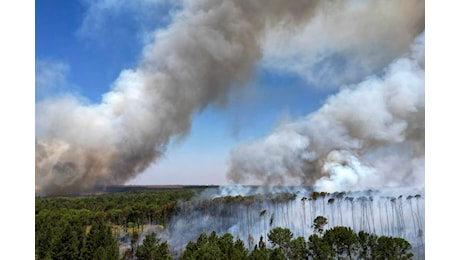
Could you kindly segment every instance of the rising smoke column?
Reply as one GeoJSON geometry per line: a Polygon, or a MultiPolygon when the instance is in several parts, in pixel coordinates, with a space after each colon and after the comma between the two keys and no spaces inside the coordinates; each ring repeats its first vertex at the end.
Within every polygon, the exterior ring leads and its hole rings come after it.
{"type": "Polygon", "coordinates": [[[297,120],[280,125],[265,138],[240,145],[231,151],[231,166],[227,177],[234,182],[241,183],[248,181],[259,184],[297,184],[312,185],[323,191],[338,191],[354,189],[402,186],[424,187],[425,88],[424,75],[424,32],[414,40],[411,52],[394,61],[386,68],[381,76],[374,75],[357,84],[342,87],[338,93],[328,98],[323,106],[317,111],[297,120]]]}
{"type": "MultiPolygon", "coordinates": [[[[105,94],[100,104],[88,104],[71,95],[62,98],[46,100],[36,105],[36,193],[41,194],[52,194],[73,193],[91,189],[96,185],[121,184],[133,177],[160,158],[171,138],[183,137],[189,132],[192,116],[211,104],[224,105],[231,89],[240,86],[249,79],[254,68],[263,56],[263,42],[268,31],[289,29],[293,35],[314,17],[333,8],[343,9],[344,5],[358,3],[354,1],[345,3],[333,1],[291,1],[287,3],[279,1],[249,1],[245,0],[223,1],[184,1],[183,9],[174,16],[170,25],[165,29],[156,33],[155,41],[145,46],[138,68],[123,70],[112,86],[111,91],[105,94]]],[[[420,26],[415,26],[424,20],[424,1],[407,1],[402,5],[397,1],[390,1],[389,7],[380,13],[392,12],[399,17],[405,17],[408,26],[395,27],[414,35],[419,34],[420,26]]],[[[397,44],[385,52],[391,56],[405,50],[397,44]]],[[[365,8],[376,8],[372,3],[365,8]]]]}

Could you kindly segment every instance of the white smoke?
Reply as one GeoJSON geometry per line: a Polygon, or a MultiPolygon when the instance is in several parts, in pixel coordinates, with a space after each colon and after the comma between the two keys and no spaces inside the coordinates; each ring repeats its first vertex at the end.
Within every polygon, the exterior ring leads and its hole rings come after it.
{"type": "Polygon", "coordinates": [[[384,71],[383,76],[371,76],[358,84],[345,86],[336,94],[328,98],[324,105],[317,111],[295,121],[284,124],[274,129],[272,133],[263,139],[235,147],[231,154],[231,166],[227,177],[235,183],[244,183],[248,181],[255,181],[259,184],[294,184],[315,185],[319,190],[332,191],[403,185],[424,186],[425,89],[424,76],[424,32],[415,39],[412,52],[392,62],[384,71]]]}
{"type": "MultiPolygon", "coordinates": [[[[109,92],[104,95],[100,104],[87,104],[73,96],[47,100],[36,104],[36,193],[41,194],[75,193],[92,188],[96,185],[121,184],[140,173],[162,156],[168,143],[173,139],[186,136],[190,128],[192,116],[210,105],[224,106],[231,90],[242,86],[251,76],[253,70],[264,54],[263,44],[270,32],[285,30],[293,35],[314,19],[318,19],[335,8],[347,10],[348,3],[333,1],[255,1],[249,0],[218,1],[198,0],[184,2],[181,10],[174,13],[170,24],[166,29],[156,32],[154,38],[144,47],[142,57],[137,68],[122,71],[109,92]]],[[[274,149],[285,149],[286,155],[275,155],[272,161],[267,158],[265,164],[272,164],[274,173],[270,175],[274,182],[282,182],[283,178],[297,178],[297,172],[305,172],[306,165],[298,162],[311,161],[322,156],[315,151],[302,151],[302,147],[323,146],[320,139],[305,138],[303,127],[292,124],[286,128],[299,128],[299,132],[290,133],[301,138],[286,137],[288,129],[269,142],[275,145],[274,149]],[[294,170],[286,177],[280,174],[286,166],[294,170]],[[278,146],[277,138],[289,140],[284,146],[278,146]]],[[[424,27],[424,1],[386,1],[365,6],[369,9],[383,9],[374,13],[384,19],[389,11],[404,10],[403,14],[396,12],[397,21],[404,20],[404,32],[410,36],[418,35],[424,27]]],[[[373,122],[385,126],[376,141],[385,140],[385,136],[398,135],[400,130],[405,127],[404,123],[383,118],[383,122],[373,122]]],[[[323,124],[322,133],[327,129],[330,137],[346,134],[339,124],[333,120],[316,123],[323,124]],[[337,128],[325,128],[329,124],[337,124],[329,126],[337,128]]],[[[402,33],[398,30],[384,34],[386,42],[394,42],[402,33]]],[[[395,48],[388,48],[384,58],[400,54],[403,45],[397,44],[395,48]]],[[[349,137],[341,140],[357,148],[361,145],[359,140],[349,137]]],[[[332,17],[341,13],[333,11],[332,17]]],[[[402,104],[395,104],[396,110],[402,104]]],[[[361,22],[367,23],[367,18],[361,22]]]]}
{"type": "Polygon", "coordinates": [[[424,27],[424,3],[419,1],[368,1],[353,0],[349,1],[341,1],[325,2],[322,6],[322,12],[318,12],[309,23],[293,32],[284,28],[274,29],[267,34],[267,42],[264,46],[264,67],[272,71],[291,72],[303,78],[311,85],[322,88],[327,87],[332,88],[356,82],[365,76],[377,73],[394,59],[407,52],[411,43],[416,35],[409,33],[416,31],[421,32],[424,27]]]}
{"type": "Polygon", "coordinates": [[[171,25],[166,29],[157,33],[154,42],[145,46],[139,68],[122,71],[109,93],[105,94],[101,104],[93,105],[82,104],[75,97],[69,97],[41,102],[36,107],[36,184],[37,194],[53,194],[78,192],[99,185],[122,183],[143,171],[149,165],[162,155],[170,139],[186,135],[190,128],[190,118],[209,104],[225,104],[228,93],[232,87],[239,86],[249,79],[256,61],[261,58],[260,39],[265,28],[273,23],[295,24],[307,21],[316,8],[318,1],[294,2],[288,5],[275,1],[261,3],[257,1],[186,1],[182,11],[176,14],[171,25]]]}
{"type": "Polygon", "coordinates": [[[385,188],[377,190],[325,193],[327,192],[315,192],[306,187],[276,187],[265,190],[260,186],[251,186],[238,185],[234,186],[223,186],[218,189],[206,189],[207,196],[201,196],[184,203],[177,214],[170,220],[165,236],[172,251],[179,255],[185,248],[189,241],[196,241],[199,235],[204,233],[208,234],[212,230],[220,234],[228,233],[243,240],[248,249],[252,250],[261,236],[267,242],[267,235],[272,228],[279,227],[288,228],[297,236],[302,236],[307,239],[314,233],[313,226],[314,219],[318,216],[325,216],[328,221],[327,229],[336,226],[344,226],[352,228],[357,232],[362,231],[375,234],[403,238],[410,242],[416,255],[423,255],[425,235],[425,188],[385,188]]]}

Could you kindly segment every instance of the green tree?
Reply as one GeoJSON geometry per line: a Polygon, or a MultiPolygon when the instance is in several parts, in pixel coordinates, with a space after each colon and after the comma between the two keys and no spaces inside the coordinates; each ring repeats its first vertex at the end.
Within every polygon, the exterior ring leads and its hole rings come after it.
{"type": "Polygon", "coordinates": [[[142,245],[138,245],[136,252],[136,257],[140,260],[151,260],[172,259],[168,246],[167,242],[162,242],[157,236],[155,232],[151,232],[153,233],[148,234],[143,241],[142,245]]]}
{"type": "Polygon", "coordinates": [[[286,260],[288,259],[281,248],[276,248],[270,251],[269,260],[286,260]]]}
{"type": "Polygon", "coordinates": [[[293,239],[293,234],[290,230],[286,228],[277,227],[269,231],[268,238],[268,239],[271,243],[280,248],[284,250],[285,250],[289,247],[292,237],[293,239]]]}
{"type": "MultiPolygon", "coordinates": [[[[220,237],[217,238],[217,243],[221,251],[226,255],[231,255],[233,251],[234,244],[233,240],[233,236],[229,233],[226,233],[220,237]]],[[[215,233],[214,231],[213,233],[215,233]]]]}
{"type": "Polygon", "coordinates": [[[181,255],[180,259],[193,259],[208,260],[223,259],[224,254],[222,252],[218,244],[213,242],[209,242],[207,234],[201,234],[197,240],[197,242],[189,242],[185,250],[181,255]]]}
{"type": "Polygon", "coordinates": [[[41,223],[39,218],[36,218],[36,224],[35,222],[36,227],[35,234],[35,249],[36,257],[39,259],[45,259],[49,258],[51,251],[52,229],[50,225],[45,223],[41,223]]]}
{"type": "Polygon", "coordinates": [[[318,216],[314,219],[312,227],[314,230],[314,232],[320,234],[318,235],[322,235],[324,231],[324,226],[328,224],[328,219],[322,216],[318,216]]]}
{"type": "Polygon", "coordinates": [[[55,228],[55,234],[51,242],[51,258],[59,260],[59,259],[66,260],[78,259],[79,255],[78,249],[78,245],[79,241],[78,240],[77,235],[67,220],[68,219],[64,219],[59,222],[58,228],[55,228]]]}
{"type": "Polygon", "coordinates": [[[194,254],[199,248],[199,247],[196,242],[190,241],[189,241],[186,246],[185,250],[181,253],[180,259],[193,259],[194,254]]]}
{"type": "Polygon", "coordinates": [[[331,246],[334,250],[337,258],[341,259],[347,257],[350,259],[357,253],[358,245],[358,240],[356,235],[350,227],[337,226],[328,230],[324,233],[323,240],[331,246]]]}
{"type": "Polygon", "coordinates": [[[191,241],[187,244],[186,248],[182,254],[181,253],[180,259],[189,259],[214,260],[218,259],[233,260],[243,260],[248,258],[248,251],[245,247],[243,242],[238,238],[234,243],[232,234],[227,233],[219,237],[214,230],[208,237],[206,234],[201,234],[198,238],[196,242],[191,241]]]}
{"type": "Polygon", "coordinates": [[[405,260],[412,259],[413,255],[409,250],[412,248],[409,242],[401,238],[396,238],[384,236],[380,236],[377,240],[377,247],[376,245],[377,250],[375,259],[401,260],[405,260]]]}
{"type": "Polygon", "coordinates": [[[263,240],[263,236],[261,236],[259,242],[251,252],[249,255],[249,259],[258,260],[268,260],[270,255],[270,250],[266,248],[266,245],[264,241],[263,240]]]}
{"type": "Polygon", "coordinates": [[[278,227],[273,229],[269,232],[268,237],[269,241],[273,244],[275,248],[271,251],[270,255],[270,259],[305,259],[307,256],[307,248],[306,243],[304,237],[298,237],[293,240],[293,233],[289,229],[285,228],[278,227]]]}
{"type": "Polygon", "coordinates": [[[194,259],[201,260],[209,260],[224,259],[225,255],[222,252],[219,247],[216,243],[205,243],[199,250],[195,252],[194,257],[194,259]]]}
{"type": "Polygon", "coordinates": [[[249,253],[244,244],[242,240],[238,238],[235,242],[233,237],[230,233],[226,233],[220,237],[217,238],[217,244],[219,247],[221,252],[229,259],[244,259],[248,257],[248,253],[249,253]]]}
{"type": "Polygon", "coordinates": [[[117,243],[114,237],[111,232],[111,230],[101,219],[93,224],[87,237],[84,244],[80,257],[83,260],[89,259],[108,260],[119,259],[119,251],[117,243]]]}
{"type": "Polygon", "coordinates": [[[296,259],[300,260],[303,259],[307,259],[308,254],[307,251],[307,247],[306,242],[304,237],[301,236],[294,239],[290,242],[288,256],[289,259],[296,259]]]}
{"type": "Polygon", "coordinates": [[[241,260],[248,259],[249,253],[249,252],[246,248],[243,241],[241,239],[237,239],[234,244],[231,252],[229,255],[230,256],[229,259],[234,260],[241,260]]]}
{"type": "Polygon", "coordinates": [[[358,242],[358,255],[359,259],[376,259],[376,254],[377,236],[374,234],[370,234],[363,231],[359,231],[357,236],[358,242]]]}
{"type": "Polygon", "coordinates": [[[336,254],[335,253],[333,249],[332,246],[327,243],[317,234],[313,234],[309,237],[308,246],[308,253],[314,260],[318,260],[335,259],[332,257],[336,254]]]}
{"type": "Polygon", "coordinates": [[[323,260],[324,259],[370,259],[401,260],[412,259],[413,255],[410,251],[411,247],[410,243],[401,238],[395,238],[383,236],[378,237],[374,234],[370,234],[363,231],[356,233],[349,227],[337,226],[325,231],[324,235],[321,238],[318,234],[314,234],[309,237],[308,246],[308,255],[313,259],[323,260]]]}

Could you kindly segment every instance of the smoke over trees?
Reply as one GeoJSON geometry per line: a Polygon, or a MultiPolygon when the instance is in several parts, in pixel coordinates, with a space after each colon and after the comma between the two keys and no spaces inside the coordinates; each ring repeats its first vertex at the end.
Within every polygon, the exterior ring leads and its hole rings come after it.
{"type": "Polygon", "coordinates": [[[413,253],[416,259],[421,259],[425,249],[425,193],[420,190],[389,190],[331,193],[313,191],[304,187],[291,188],[291,193],[280,192],[268,194],[264,193],[257,187],[254,195],[238,196],[222,196],[219,188],[207,188],[208,194],[214,194],[215,199],[203,198],[202,189],[176,189],[159,191],[121,192],[92,196],[35,198],[35,254],[40,260],[48,257],[72,259],[81,255],[114,254],[113,242],[109,234],[114,235],[117,242],[120,255],[128,258],[136,255],[147,258],[152,254],[165,256],[172,254],[177,258],[181,252],[187,251],[190,256],[203,253],[209,249],[219,250],[208,244],[220,241],[219,246],[225,244],[223,255],[236,254],[268,255],[272,251],[277,254],[290,255],[289,259],[304,255],[305,241],[299,237],[309,238],[308,245],[320,255],[334,253],[323,250],[331,245],[331,250],[340,250],[340,254],[350,254],[343,248],[343,243],[353,242],[353,254],[365,255],[367,259],[376,249],[378,235],[390,238],[401,238],[410,243],[412,249],[394,246],[397,241],[390,239],[382,240],[382,248],[391,247],[413,253]],[[336,226],[351,228],[354,234],[349,229],[339,228],[335,229],[336,226]],[[214,231],[214,235],[200,236],[214,231]],[[235,246],[234,250],[230,250],[230,244],[235,246]],[[362,250],[356,251],[358,243],[362,250]],[[197,243],[187,244],[198,239],[197,243]]]}
{"type": "Polygon", "coordinates": [[[357,84],[343,86],[338,93],[328,98],[323,106],[317,111],[297,120],[280,125],[263,139],[243,144],[233,149],[231,156],[231,166],[227,177],[237,183],[243,183],[248,180],[257,184],[301,184],[317,186],[320,190],[333,191],[404,185],[424,187],[425,90],[424,74],[424,33],[416,38],[412,47],[412,51],[391,63],[380,76],[374,75],[357,84]]]}
{"type": "MultiPolygon", "coordinates": [[[[262,61],[282,61],[269,64],[285,64],[272,69],[292,68],[295,73],[302,73],[307,81],[319,86],[333,74],[337,80],[323,83],[329,87],[353,82],[378,71],[389,62],[407,52],[413,39],[424,31],[424,1],[377,1],[368,3],[329,1],[292,1],[288,3],[276,1],[249,1],[245,0],[217,1],[200,0],[196,1],[184,1],[182,9],[173,15],[171,24],[165,29],[156,33],[152,42],[146,44],[137,68],[123,70],[99,104],[88,104],[71,95],[55,99],[44,100],[36,105],[35,179],[36,193],[41,195],[74,193],[90,190],[97,185],[121,184],[132,178],[160,159],[171,139],[185,137],[190,130],[192,116],[211,105],[225,107],[230,91],[242,87],[250,79],[255,68],[262,61]],[[301,53],[282,50],[279,39],[293,37],[292,44],[305,45],[301,53]],[[353,61],[338,67],[331,67],[333,59],[346,60],[353,61]],[[293,56],[300,57],[298,66],[290,66],[293,56]],[[318,32],[318,28],[325,28],[325,33],[318,32]]],[[[285,178],[302,179],[302,183],[315,185],[317,180],[322,180],[322,186],[333,187],[343,175],[337,173],[338,165],[347,164],[353,169],[345,186],[355,181],[354,173],[368,174],[361,157],[366,157],[365,162],[374,162],[373,168],[382,169],[374,164],[383,161],[394,160],[392,167],[402,167],[403,178],[420,179],[412,173],[414,169],[423,170],[424,152],[423,145],[424,127],[423,68],[419,60],[408,57],[390,64],[383,78],[374,77],[355,86],[345,88],[328,102],[335,105],[326,106],[309,118],[306,128],[301,121],[282,127],[278,135],[272,135],[267,142],[278,145],[278,139],[287,141],[271,154],[261,166],[254,166],[235,155],[246,154],[252,147],[243,145],[232,152],[230,179],[239,182],[262,177],[262,183],[284,183],[285,178]],[[357,112],[353,107],[356,99],[361,100],[368,113],[360,113],[354,120],[345,120],[348,114],[357,112]],[[391,156],[394,150],[400,151],[403,157],[410,159],[410,166],[404,165],[391,156]],[[281,163],[270,175],[260,174],[268,165],[281,163]],[[334,142],[327,142],[316,135],[326,135],[334,142]],[[332,114],[325,122],[320,120],[324,114],[332,114]]],[[[261,149],[272,149],[263,144],[261,149]]],[[[396,177],[390,181],[400,181],[396,177]]]]}

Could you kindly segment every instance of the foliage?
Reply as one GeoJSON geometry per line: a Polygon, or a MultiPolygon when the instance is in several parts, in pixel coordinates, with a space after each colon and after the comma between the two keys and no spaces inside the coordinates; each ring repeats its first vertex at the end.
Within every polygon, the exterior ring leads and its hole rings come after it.
{"type": "Polygon", "coordinates": [[[332,257],[334,254],[332,246],[322,240],[322,238],[316,234],[314,234],[309,237],[308,242],[308,252],[309,256],[313,259],[333,259],[332,257]]]}
{"type": "Polygon", "coordinates": [[[60,221],[60,227],[59,232],[54,236],[51,242],[51,259],[60,259],[64,260],[77,259],[79,258],[78,243],[77,235],[70,225],[67,221],[60,221]]]}
{"type": "Polygon", "coordinates": [[[286,251],[289,247],[293,234],[290,230],[286,228],[277,227],[269,231],[268,237],[269,241],[275,245],[275,246],[280,248],[286,251]]]}
{"type": "Polygon", "coordinates": [[[252,250],[249,256],[249,259],[261,260],[265,259],[269,259],[271,250],[267,249],[265,242],[264,243],[263,238],[261,235],[258,245],[255,246],[254,250],[252,250]]]}
{"type": "Polygon", "coordinates": [[[377,243],[377,239],[378,237],[374,234],[370,234],[363,231],[359,231],[357,235],[358,243],[359,244],[358,249],[358,257],[361,259],[376,259],[376,255],[377,249],[376,247],[377,243]]]}
{"type": "Polygon", "coordinates": [[[250,253],[246,250],[242,241],[240,239],[233,243],[233,236],[227,233],[219,237],[214,230],[209,236],[205,234],[201,234],[196,241],[190,241],[179,259],[235,259],[266,260],[277,259],[275,260],[290,259],[316,259],[320,260],[329,259],[412,259],[413,255],[409,251],[411,248],[410,244],[402,238],[392,238],[384,236],[379,237],[362,231],[356,233],[349,227],[336,226],[325,231],[322,237],[317,234],[312,234],[308,239],[308,244],[302,236],[294,238],[292,232],[286,228],[277,227],[269,231],[268,238],[273,247],[267,248],[262,236],[258,243],[250,253]]]}
{"type": "MultiPolygon", "coordinates": [[[[120,227],[128,229],[130,233],[134,234],[137,228],[143,224],[151,223],[165,225],[179,208],[178,201],[189,200],[202,189],[168,189],[170,190],[134,192],[125,192],[77,197],[55,197],[35,198],[35,254],[37,259],[45,259],[49,258],[58,259],[64,257],[68,259],[74,259],[75,251],[80,252],[87,237],[89,228],[93,222],[104,222],[111,228],[120,227]]],[[[132,241],[134,245],[138,241],[132,241]]]]}
{"type": "Polygon", "coordinates": [[[319,234],[322,235],[324,231],[324,226],[328,224],[327,218],[326,218],[322,216],[317,216],[314,220],[312,227],[314,230],[314,232],[319,234]]]}
{"type": "Polygon", "coordinates": [[[215,231],[212,231],[208,237],[206,234],[201,234],[198,238],[196,242],[190,241],[187,245],[185,250],[180,257],[180,259],[207,259],[211,260],[220,259],[232,260],[243,259],[248,259],[248,251],[245,247],[243,242],[238,238],[235,242],[231,234],[227,233],[219,237],[215,231]]]}
{"type": "Polygon", "coordinates": [[[382,236],[377,239],[377,244],[376,246],[377,250],[375,259],[394,259],[403,260],[412,259],[413,255],[409,250],[411,249],[410,243],[405,240],[401,238],[397,238],[384,236],[382,236]]]}
{"type": "Polygon", "coordinates": [[[143,241],[142,245],[138,246],[136,252],[136,257],[140,260],[149,260],[154,259],[159,260],[168,259],[172,259],[169,250],[167,242],[160,242],[160,239],[156,237],[156,232],[151,232],[153,233],[148,234],[143,241]]]}
{"type": "Polygon", "coordinates": [[[324,234],[323,239],[326,243],[332,247],[335,256],[342,258],[346,258],[350,259],[357,254],[358,241],[357,236],[351,228],[347,227],[340,226],[336,226],[328,230],[324,234]]]}
{"type": "Polygon", "coordinates": [[[412,259],[413,255],[410,251],[411,247],[409,242],[401,238],[395,238],[383,236],[378,237],[374,234],[370,234],[363,231],[356,233],[349,227],[337,226],[327,230],[322,237],[316,234],[310,235],[308,245],[309,254],[312,259],[412,259]]]}
{"type": "MultiPolygon", "coordinates": [[[[190,198],[200,190],[172,190],[149,192],[132,192],[83,197],[36,198],[35,211],[35,249],[36,259],[119,259],[119,249],[112,231],[123,229],[131,235],[131,248],[124,251],[122,259],[172,259],[167,242],[161,242],[156,233],[149,233],[138,247],[143,233],[139,233],[143,223],[167,225],[170,218],[179,210],[178,201],[182,201],[185,208],[206,210],[212,212],[212,205],[216,203],[222,208],[229,208],[228,214],[235,209],[232,205],[243,204],[249,206],[256,201],[263,199],[259,196],[247,196],[225,197],[212,200],[190,200],[190,198]]],[[[259,242],[255,244],[251,235],[248,248],[240,238],[235,239],[229,232],[219,236],[214,230],[208,235],[203,233],[194,241],[190,241],[180,255],[180,259],[329,259],[412,259],[411,246],[405,239],[374,235],[362,231],[355,233],[351,228],[338,226],[326,230],[327,218],[318,215],[313,222],[314,233],[306,241],[304,237],[295,237],[289,229],[280,227],[272,228],[267,235],[269,246],[261,235],[259,242]]],[[[289,202],[295,196],[286,193],[268,198],[275,203],[289,202]]],[[[268,219],[270,228],[274,222],[274,214],[269,215],[267,210],[261,210],[259,216],[264,222],[268,219]]],[[[312,199],[324,199],[328,193],[312,193],[312,199]]],[[[337,194],[338,198],[344,194],[337,194]]],[[[329,199],[328,203],[335,203],[329,199]]]]}
{"type": "Polygon", "coordinates": [[[117,243],[111,232],[111,228],[101,221],[97,221],[92,227],[87,237],[81,252],[81,259],[91,259],[108,260],[119,259],[119,251],[117,243]]]}

